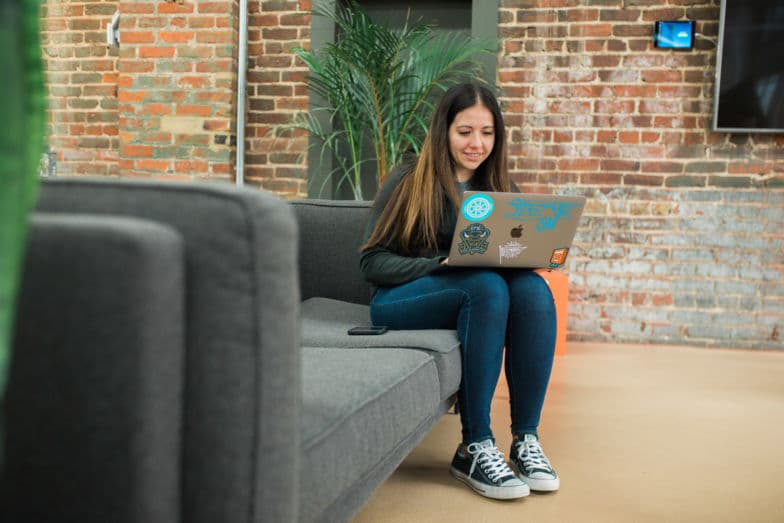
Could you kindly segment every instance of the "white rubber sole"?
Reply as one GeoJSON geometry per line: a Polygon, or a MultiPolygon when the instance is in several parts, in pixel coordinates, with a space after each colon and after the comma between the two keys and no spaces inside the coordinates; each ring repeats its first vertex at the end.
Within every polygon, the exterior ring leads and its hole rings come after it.
{"type": "Polygon", "coordinates": [[[503,486],[497,487],[485,485],[472,479],[465,474],[459,471],[454,468],[450,467],[450,471],[454,477],[464,483],[477,493],[485,497],[501,500],[517,499],[528,496],[530,492],[529,486],[523,482],[523,485],[503,486]]]}
{"type": "Polygon", "coordinates": [[[560,486],[560,481],[558,477],[551,479],[545,479],[529,478],[523,475],[516,463],[512,462],[510,465],[517,478],[524,482],[532,491],[543,492],[551,492],[559,490],[560,486]]]}

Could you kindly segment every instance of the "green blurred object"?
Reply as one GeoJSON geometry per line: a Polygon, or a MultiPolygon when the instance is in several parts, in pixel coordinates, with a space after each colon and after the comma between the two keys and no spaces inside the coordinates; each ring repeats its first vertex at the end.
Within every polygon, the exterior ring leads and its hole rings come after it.
{"type": "MultiPolygon", "coordinates": [[[[354,198],[360,200],[369,195],[363,193],[363,176],[375,176],[375,185],[381,182],[392,167],[399,164],[408,154],[418,154],[437,98],[453,84],[480,76],[481,66],[474,60],[484,53],[496,53],[498,40],[478,40],[461,33],[438,33],[428,24],[407,21],[403,29],[391,29],[372,20],[356,0],[344,2],[323,1],[313,6],[313,14],[331,19],[336,27],[335,42],[314,51],[296,47],[295,52],[309,68],[308,86],[323,100],[323,105],[301,114],[293,124],[279,126],[277,130],[278,137],[293,129],[306,130],[312,138],[311,146],[319,149],[322,165],[335,163],[323,182],[336,181],[336,186],[347,183],[354,198]]],[[[320,196],[325,189],[323,185],[313,192],[320,196]]]]}
{"type": "MultiPolygon", "coordinates": [[[[0,113],[4,120],[0,128],[0,401],[5,393],[16,299],[19,284],[26,237],[28,214],[34,204],[38,185],[38,167],[44,144],[45,97],[39,31],[40,0],[0,0],[0,54],[3,71],[2,92],[0,96],[0,113]]],[[[0,415],[0,444],[2,440],[3,421],[0,415]]]]}

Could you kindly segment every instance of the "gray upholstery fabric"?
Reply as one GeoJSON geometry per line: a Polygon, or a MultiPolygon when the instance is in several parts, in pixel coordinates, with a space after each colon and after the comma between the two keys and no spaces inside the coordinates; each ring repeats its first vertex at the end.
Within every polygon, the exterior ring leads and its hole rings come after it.
{"type": "Polygon", "coordinates": [[[375,401],[384,413],[405,429],[380,436],[389,444],[377,445],[377,426],[359,401],[353,412],[326,437],[317,451],[308,442],[307,431],[317,428],[306,425],[305,460],[303,467],[303,498],[301,504],[301,521],[347,521],[390,474],[452,404],[461,379],[460,347],[454,331],[437,330],[417,331],[392,331],[380,336],[347,336],[348,327],[370,324],[368,305],[373,288],[364,281],[359,269],[359,246],[363,238],[370,202],[344,202],[307,200],[292,202],[300,228],[300,269],[302,289],[302,341],[305,348],[305,399],[306,419],[317,419],[321,425],[327,422],[312,414],[324,397],[333,398],[334,390],[316,384],[325,379],[345,380],[357,376],[356,365],[361,369],[364,361],[370,371],[398,372],[409,358],[419,359],[423,357],[434,360],[436,373],[428,373],[427,385],[433,392],[422,395],[417,401],[427,403],[428,416],[423,417],[420,411],[405,402],[400,403],[401,386],[410,395],[412,383],[404,382],[398,387],[391,387],[375,401]],[[335,474],[354,473],[353,480],[336,481],[335,474]],[[410,424],[418,419],[422,422],[415,427],[410,424]],[[321,463],[336,467],[316,466],[321,463]]]}
{"type": "Polygon", "coordinates": [[[178,521],[180,514],[180,457],[184,346],[184,250],[182,238],[171,228],[143,220],[111,217],[38,215],[32,219],[25,268],[19,297],[13,356],[5,408],[7,424],[6,452],[0,520],[18,522],[125,522],[178,521]]]}
{"type": "Polygon", "coordinates": [[[401,349],[368,350],[304,347],[303,354],[304,410],[302,424],[304,451],[302,479],[301,520],[331,522],[346,520],[370,493],[365,485],[375,486],[381,483],[407,453],[432,425],[438,404],[438,393],[436,371],[432,358],[424,352],[401,349]]]}
{"type": "Polygon", "coordinates": [[[369,323],[368,306],[372,288],[360,278],[358,249],[364,230],[369,202],[301,201],[289,205],[265,193],[219,184],[194,184],[70,178],[43,181],[37,212],[59,214],[39,219],[33,241],[28,269],[39,275],[26,280],[8,398],[10,452],[14,454],[4,486],[16,521],[242,522],[347,521],[423,437],[451,403],[460,381],[460,350],[454,331],[397,331],[374,337],[346,335],[348,327],[369,323]],[[40,420],[50,416],[40,433],[24,442],[40,420]],[[49,491],[39,496],[34,490],[44,485],[49,491]]]}
{"type": "Polygon", "coordinates": [[[226,184],[146,182],[121,180],[46,179],[41,188],[38,209],[46,212],[106,214],[139,217],[172,226],[184,239],[186,255],[186,360],[182,508],[184,522],[296,521],[298,476],[280,472],[299,468],[300,359],[296,224],[290,206],[261,191],[240,190],[226,184]]]}
{"type": "Polygon", "coordinates": [[[302,300],[317,296],[365,304],[369,303],[372,287],[364,281],[359,268],[359,248],[362,241],[371,202],[318,200],[300,200],[292,202],[299,226],[300,234],[300,275],[302,300]]]}
{"type": "Polygon", "coordinates": [[[369,324],[369,306],[354,304],[323,298],[312,298],[302,302],[302,343],[306,346],[357,348],[407,348],[428,351],[434,358],[437,366],[441,401],[445,401],[457,392],[461,378],[461,368],[460,345],[454,330],[421,330],[387,331],[384,335],[368,336],[348,336],[347,331],[350,327],[369,324]]]}

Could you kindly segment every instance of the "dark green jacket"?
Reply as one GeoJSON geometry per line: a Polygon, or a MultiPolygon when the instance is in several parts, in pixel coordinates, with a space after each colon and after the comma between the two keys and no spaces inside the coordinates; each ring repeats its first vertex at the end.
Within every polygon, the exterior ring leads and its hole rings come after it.
{"type": "MultiPolygon", "coordinates": [[[[437,234],[438,250],[422,249],[414,256],[404,256],[398,253],[399,249],[392,246],[386,248],[378,246],[361,252],[360,267],[365,279],[372,284],[378,286],[390,286],[404,283],[428,274],[439,269],[441,260],[448,255],[452,236],[456,222],[456,214],[452,205],[445,205],[446,210],[437,234]]],[[[381,213],[388,203],[395,188],[404,176],[408,174],[409,170],[401,167],[395,169],[388,175],[376,197],[370,212],[363,243],[369,238],[381,213]]]]}

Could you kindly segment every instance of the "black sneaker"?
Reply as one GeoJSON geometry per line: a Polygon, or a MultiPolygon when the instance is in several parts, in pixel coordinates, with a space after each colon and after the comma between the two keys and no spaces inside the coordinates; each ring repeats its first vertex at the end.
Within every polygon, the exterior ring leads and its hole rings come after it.
{"type": "Polygon", "coordinates": [[[544,453],[536,435],[532,434],[525,434],[522,440],[513,441],[511,449],[511,455],[512,467],[517,471],[517,477],[527,484],[533,491],[555,491],[559,489],[559,479],[544,453]]]}
{"type": "Polygon", "coordinates": [[[489,439],[481,442],[468,444],[468,455],[461,453],[459,448],[456,452],[451,465],[451,473],[481,495],[496,499],[514,499],[523,497],[528,495],[530,491],[528,486],[516,477],[504,459],[502,454],[491,440],[489,439]]]}

